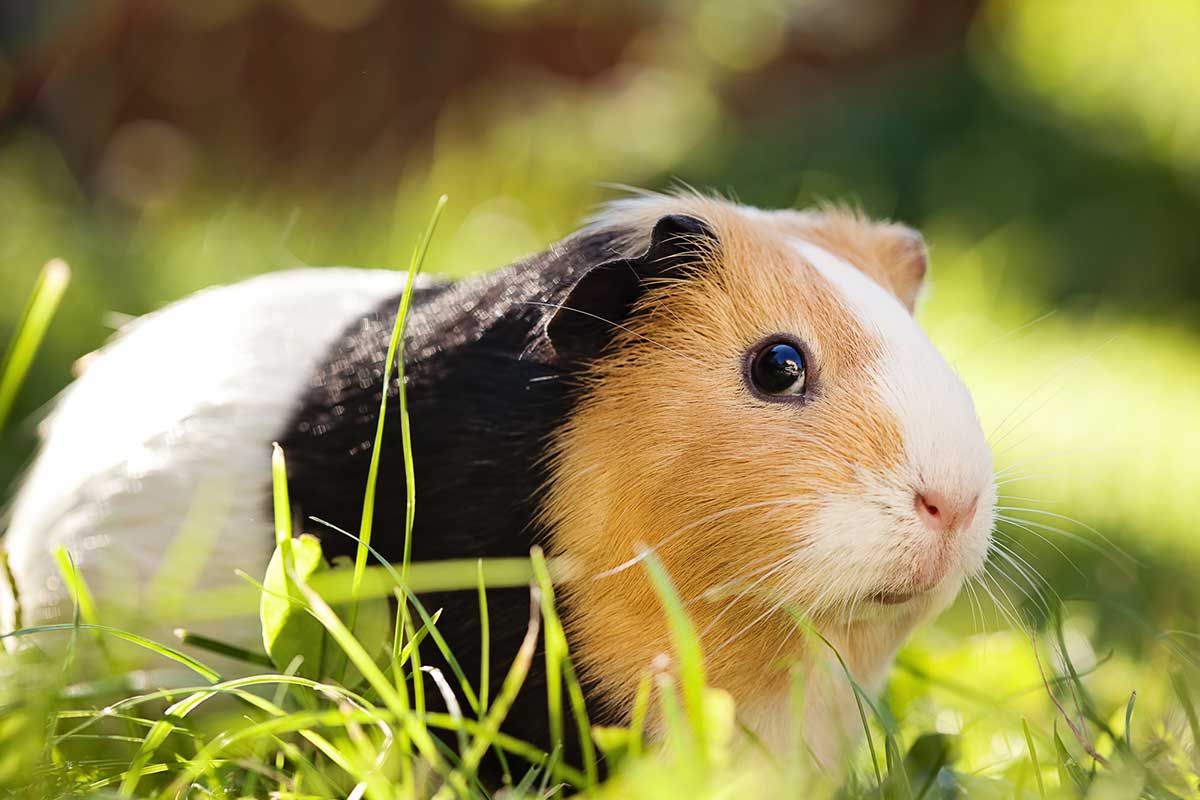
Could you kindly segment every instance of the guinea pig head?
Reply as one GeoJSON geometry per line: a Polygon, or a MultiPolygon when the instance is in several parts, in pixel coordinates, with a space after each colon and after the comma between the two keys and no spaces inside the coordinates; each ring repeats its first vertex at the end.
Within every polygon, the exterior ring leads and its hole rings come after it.
{"type": "Polygon", "coordinates": [[[925,250],[916,232],[842,211],[764,212],[691,195],[642,197],[612,206],[594,225],[611,229],[625,257],[585,276],[546,330],[566,358],[581,359],[581,394],[572,414],[556,435],[542,517],[553,551],[572,560],[574,577],[566,587],[566,619],[585,672],[614,702],[626,700],[659,654],[669,651],[660,605],[638,555],[651,551],[665,565],[700,633],[711,680],[748,704],[787,678],[779,664],[805,654],[795,619],[801,616],[839,642],[852,669],[868,682],[879,676],[910,627],[947,606],[967,578],[984,568],[996,495],[990,455],[966,387],[915,323],[911,311],[925,277],[925,250]]]}

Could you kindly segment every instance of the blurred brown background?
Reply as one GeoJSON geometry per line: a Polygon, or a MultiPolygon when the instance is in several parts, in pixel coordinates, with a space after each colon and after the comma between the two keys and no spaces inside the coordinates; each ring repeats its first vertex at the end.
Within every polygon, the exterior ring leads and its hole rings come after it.
{"type": "Polygon", "coordinates": [[[8,93],[5,121],[38,120],[52,132],[68,161],[85,177],[107,170],[141,172],[141,192],[112,176],[107,187],[135,204],[157,199],[185,167],[170,162],[207,154],[205,166],[222,178],[307,182],[333,180],[348,189],[398,179],[409,159],[428,156],[432,138],[452,106],[487,110],[453,121],[456,134],[483,137],[494,117],[534,112],[549,92],[626,91],[644,69],[670,63],[692,90],[703,90],[741,122],[753,123],[875,70],[959,48],[979,5],[973,0],[885,0],[869,3],[657,3],[632,0],[593,4],[465,0],[441,4],[387,3],[377,0],[219,0],[205,3],[130,0],[95,4],[56,2],[9,4],[0,13],[5,34],[8,93]],[[172,170],[153,187],[153,172],[172,170]]]}

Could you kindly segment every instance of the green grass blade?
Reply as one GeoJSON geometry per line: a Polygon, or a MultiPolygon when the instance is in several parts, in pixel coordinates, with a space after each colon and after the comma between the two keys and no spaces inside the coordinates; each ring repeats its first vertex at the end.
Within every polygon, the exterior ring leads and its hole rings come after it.
{"type": "Polygon", "coordinates": [[[273,663],[266,654],[253,651],[194,633],[185,629],[177,629],[173,632],[182,644],[246,663],[269,668],[273,668],[273,663]]]}
{"type": "MultiPolygon", "coordinates": [[[[415,484],[415,473],[411,442],[411,435],[404,378],[405,374],[405,363],[403,349],[401,345],[395,349],[403,455],[406,483],[406,511],[405,534],[401,575],[406,576],[411,559],[412,539],[416,507],[415,484]]],[[[432,237],[448,199],[447,195],[442,195],[437,202],[428,224],[411,261],[397,324],[402,338],[415,285],[415,281],[423,266],[432,237]]]]}
{"type": "MultiPolygon", "coordinates": [[[[440,712],[431,712],[426,715],[425,723],[431,727],[452,731],[457,726],[461,726],[469,735],[490,735],[493,748],[519,757],[533,764],[549,764],[554,756],[523,740],[517,739],[502,732],[491,733],[485,730],[486,721],[480,722],[467,718],[457,721],[448,714],[440,712]]],[[[583,773],[569,766],[555,763],[551,770],[555,777],[578,786],[584,785],[586,778],[583,773]]]]}
{"type": "Polygon", "coordinates": [[[786,604],[784,608],[792,619],[810,638],[814,638],[826,646],[837,661],[844,676],[851,685],[860,722],[868,748],[878,787],[882,792],[883,776],[880,770],[878,754],[866,712],[866,708],[870,708],[873,716],[886,733],[894,735],[896,727],[890,715],[886,715],[872,700],[870,695],[855,678],[841,653],[833,643],[814,627],[804,614],[790,604],[786,604]]]}
{"type": "MultiPolygon", "coordinates": [[[[196,590],[173,620],[180,625],[256,613],[260,603],[259,591],[250,585],[236,586],[196,590]]],[[[414,594],[447,591],[470,591],[476,588],[476,558],[414,563],[405,582],[414,594]]],[[[527,585],[533,578],[532,566],[528,558],[484,559],[488,585],[492,588],[513,588],[527,585]]],[[[344,570],[329,570],[313,576],[309,584],[331,604],[349,603],[353,596],[352,576],[344,570]]],[[[383,566],[366,568],[359,591],[360,599],[387,597],[400,585],[398,573],[383,566]]],[[[556,580],[562,569],[554,558],[548,564],[556,580]]],[[[152,613],[158,610],[152,597],[148,610],[152,613]]]]}
{"type": "Polygon", "coordinates": [[[45,265],[41,271],[6,353],[0,372],[0,433],[4,430],[20,389],[70,281],[70,269],[62,259],[53,259],[45,265]]]}
{"type": "MultiPolygon", "coordinates": [[[[594,786],[599,777],[594,743],[590,734],[590,726],[583,692],[571,660],[565,633],[557,613],[551,577],[540,546],[531,549],[531,561],[541,593],[541,598],[547,666],[547,684],[549,689],[551,673],[560,671],[570,702],[584,761],[584,770],[589,782],[583,788],[594,786]]],[[[560,718],[557,724],[559,738],[551,742],[556,745],[561,744],[562,723],[560,718]]]]}
{"type": "MultiPolygon", "coordinates": [[[[402,664],[409,660],[412,649],[419,646],[422,641],[428,637],[430,630],[429,626],[423,624],[421,628],[417,629],[414,635],[410,636],[403,648],[396,656],[398,663],[402,664]]],[[[432,622],[435,626],[442,614],[442,609],[438,609],[431,617],[432,622]]]]}
{"type": "MultiPolygon", "coordinates": [[[[550,798],[559,792],[553,791],[549,788],[549,782],[552,776],[556,774],[555,769],[561,761],[562,752],[561,748],[556,747],[549,755],[545,761],[542,771],[542,780],[539,786],[537,798],[550,798]]],[[[579,781],[574,781],[574,785],[580,785],[579,781]]]]}
{"type": "Polygon", "coordinates": [[[1179,671],[1171,674],[1171,681],[1174,691],[1182,706],[1187,719],[1193,742],[1193,760],[1200,764],[1200,717],[1198,713],[1189,688],[1183,675],[1179,671]]]}
{"type": "MultiPolygon", "coordinates": [[[[333,610],[317,592],[302,582],[297,582],[298,587],[308,602],[311,612],[325,627],[331,636],[396,718],[401,721],[412,740],[433,768],[440,773],[445,773],[445,766],[428,732],[413,720],[406,697],[397,687],[392,685],[371,657],[333,610]]],[[[455,785],[456,790],[464,790],[464,785],[455,785]]]]}
{"type": "MultiPolygon", "coordinates": [[[[412,666],[413,690],[413,707],[418,717],[424,717],[426,711],[424,683],[419,646],[414,646],[408,650],[409,661],[412,666]]],[[[406,612],[398,615],[401,619],[401,623],[409,641],[414,641],[416,635],[409,616],[406,612]]],[[[434,631],[432,618],[427,618],[425,624],[428,630],[434,631]]],[[[397,596],[398,605],[403,608],[404,602],[403,597],[397,596]]]]}
{"type": "Polygon", "coordinates": [[[888,769],[888,782],[892,790],[892,795],[899,800],[913,800],[913,792],[911,782],[907,772],[896,735],[889,732],[885,738],[885,752],[888,769]]]}
{"type": "MultiPolygon", "coordinates": [[[[325,727],[341,728],[351,723],[376,724],[380,718],[377,713],[360,711],[348,712],[340,709],[330,710],[299,711],[252,724],[240,729],[219,734],[188,762],[185,769],[173,783],[158,795],[163,800],[184,796],[184,790],[190,782],[203,773],[217,760],[217,755],[240,745],[244,742],[251,742],[263,737],[292,732],[300,733],[314,728],[325,727]]],[[[321,736],[305,737],[340,767],[354,769],[354,765],[346,761],[341,752],[321,736]]],[[[254,696],[247,694],[247,699],[254,696]]]]}
{"type": "Polygon", "coordinates": [[[463,691],[464,697],[474,712],[479,713],[479,704],[477,696],[465,673],[447,642],[438,629],[436,622],[428,612],[415,593],[402,586],[397,588],[397,599],[401,604],[406,596],[408,601],[417,611],[430,637],[447,663],[463,691]]]}
{"type": "Polygon", "coordinates": [[[0,634],[0,639],[21,637],[56,631],[94,630],[134,644],[178,663],[186,667],[212,682],[218,681],[221,677],[218,673],[197,660],[181,652],[126,631],[104,625],[81,623],[63,623],[31,627],[0,634]]]}
{"type": "Polygon", "coordinates": [[[540,593],[536,586],[531,586],[531,607],[526,632],[501,686],[500,691],[463,756],[458,774],[473,775],[484,755],[497,739],[499,730],[528,674],[536,649],[540,627],[540,593]]]}
{"type": "Polygon", "coordinates": [[[228,518],[234,491],[230,481],[226,479],[209,478],[201,481],[196,488],[192,500],[176,535],[172,537],[156,567],[154,573],[141,595],[146,598],[155,598],[156,604],[161,611],[156,618],[166,620],[175,620],[179,610],[188,604],[205,566],[211,563],[224,520],[228,518]]]}
{"type": "Polygon", "coordinates": [[[477,564],[477,583],[479,614],[481,634],[480,680],[479,689],[479,714],[486,714],[488,705],[490,680],[490,625],[488,603],[485,584],[483,559],[478,559],[477,564]]]}
{"type": "Polygon", "coordinates": [[[1026,720],[1022,718],[1022,727],[1039,792],[1039,797],[1043,800],[1047,797],[1040,764],[1037,752],[1030,729],[1026,720]]]}
{"type": "Polygon", "coordinates": [[[667,615],[672,642],[678,661],[678,671],[686,714],[699,747],[700,758],[707,759],[707,744],[704,699],[706,679],[699,637],[667,572],[654,553],[646,551],[644,555],[644,562],[667,615]]]}
{"type": "Polygon", "coordinates": [[[439,198],[427,227],[412,256],[403,293],[393,329],[384,367],[383,385],[363,504],[359,535],[361,544],[356,553],[353,586],[353,600],[349,619],[352,630],[357,614],[357,604],[372,535],[377,482],[385,427],[388,396],[392,380],[393,367],[397,369],[400,401],[400,419],[406,480],[407,503],[404,553],[401,574],[406,576],[411,554],[412,527],[415,516],[415,483],[404,381],[403,352],[401,346],[404,328],[416,278],[423,264],[429,243],[448,198],[444,195],[439,198]]]}
{"type": "Polygon", "coordinates": [[[97,625],[99,621],[94,599],[85,581],[74,565],[70,555],[64,546],[60,545],[54,550],[53,556],[61,576],[66,586],[70,591],[75,601],[79,616],[86,624],[97,625]]]}
{"type": "Polygon", "coordinates": [[[275,442],[272,453],[272,492],[276,545],[284,551],[286,563],[291,563],[292,513],[289,496],[285,454],[280,445],[275,442]]]}
{"type": "Polygon", "coordinates": [[[1131,735],[1132,717],[1137,696],[1136,690],[1131,693],[1126,707],[1125,716],[1124,742],[1130,753],[1133,753],[1133,748],[1131,735]]]}
{"type": "Polygon", "coordinates": [[[632,710],[630,724],[631,735],[629,749],[630,757],[635,759],[641,757],[645,732],[645,722],[649,708],[653,684],[653,677],[652,673],[646,673],[639,683],[632,710]]]}

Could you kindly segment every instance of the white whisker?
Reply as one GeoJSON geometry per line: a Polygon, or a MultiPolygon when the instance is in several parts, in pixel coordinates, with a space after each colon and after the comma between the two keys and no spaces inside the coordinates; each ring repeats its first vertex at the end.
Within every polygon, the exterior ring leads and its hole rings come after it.
{"type": "Polygon", "coordinates": [[[687,532],[706,524],[733,514],[757,508],[777,506],[802,505],[805,501],[793,499],[780,499],[782,500],[762,501],[738,506],[711,514],[689,523],[673,532],[657,542],[641,549],[637,555],[613,568],[596,574],[593,579],[598,580],[617,574],[638,564],[667,544],[687,532]]]}

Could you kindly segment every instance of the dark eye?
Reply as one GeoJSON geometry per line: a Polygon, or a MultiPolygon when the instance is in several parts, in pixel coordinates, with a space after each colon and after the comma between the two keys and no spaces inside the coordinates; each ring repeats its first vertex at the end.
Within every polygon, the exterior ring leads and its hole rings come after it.
{"type": "Polygon", "coordinates": [[[792,396],[804,394],[806,380],[806,369],[805,360],[798,347],[786,342],[775,342],[764,345],[754,357],[750,367],[750,377],[756,388],[764,394],[780,396],[792,396]]]}

